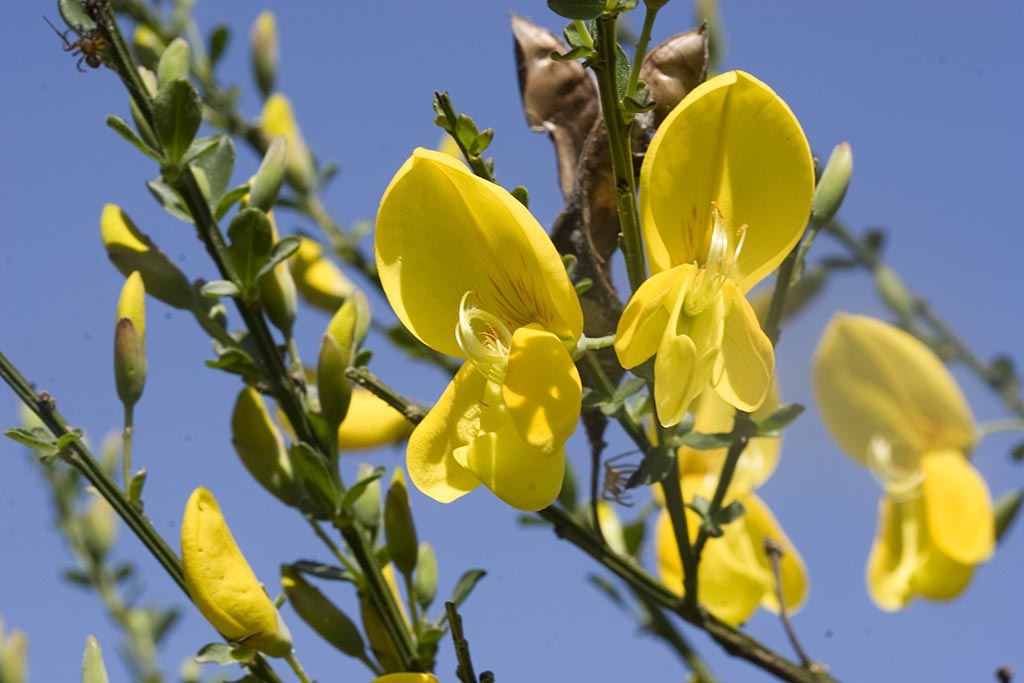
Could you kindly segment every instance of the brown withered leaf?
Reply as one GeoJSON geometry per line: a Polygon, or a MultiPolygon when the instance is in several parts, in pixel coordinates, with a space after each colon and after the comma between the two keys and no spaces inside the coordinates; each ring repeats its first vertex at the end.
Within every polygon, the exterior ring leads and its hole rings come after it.
{"type": "Polygon", "coordinates": [[[586,139],[599,115],[598,97],[593,80],[579,61],[560,62],[551,58],[551,52],[567,53],[568,47],[552,32],[516,15],[511,15],[511,22],[515,45],[518,77],[524,112],[531,129],[549,133],[556,151],[560,185],[564,196],[568,198],[575,183],[578,161],[586,139]]]}
{"type": "Polygon", "coordinates": [[[640,77],[648,86],[651,98],[657,105],[654,111],[655,128],[684,96],[705,80],[707,76],[709,54],[708,49],[708,29],[706,23],[694,29],[668,38],[648,53],[641,67],[640,77]]]}

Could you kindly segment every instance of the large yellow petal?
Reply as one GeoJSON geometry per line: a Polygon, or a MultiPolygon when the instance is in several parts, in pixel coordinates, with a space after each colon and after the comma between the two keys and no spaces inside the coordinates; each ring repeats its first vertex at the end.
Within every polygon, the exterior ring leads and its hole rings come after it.
{"type": "Polygon", "coordinates": [[[480,481],[454,458],[453,451],[467,443],[476,436],[485,381],[470,363],[465,362],[435,405],[410,436],[407,452],[407,468],[410,478],[420,491],[440,502],[451,502],[477,487],[480,481]]]}
{"type": "Polygon", "coordinates": [[[411,423],[399,412],[374,394],[357,386],[353,391],[347,413],[338,430],[338,447],[343,450],[368,449],[397,442],[409,435],[413,428],[411,423]]]}
{"type": "Polygon", "coordinates": [[[677,308],[671,317],[658,350],[654,366],[655,382],[654,398],[659,420],[663,426],[669,427],[678,423],[686,413],[692,402],[708,385],[721,346],[723,331],[723,310],[721,298],[716,296],[709,306],[694,317],[677,308]]]}
{"type": "MultiPolygon", "coordinates": [[[[660,126],[647,151],[641,173],[640,205],[646,249],[652,272],[656,273],[683,263],[705,263],[710,242],[712,201],[716,203],[733,232],[746,224],[746,239],[731,275],[744,293],[777,267],[799,239],[809,217],[814,185],[812,158],[807,140],[791,110],[771,89],[747,73],[733,71],[711,79],[689,93],[660,126]]],[[[737,236],[733,233],[731,243],[734,248],[737,236]]]]}
{"type": "Polygon", "coordinates": [[[655,274],[644,282],[634,293],[624,310],[617,326],[614,348],[621,365],[628,369],[643,363],[655,354],[663,338],[674,308],[678,308],[681,304],[679,297],[697,270],[691,263],[655,274]]]}
{"type": "Polygon", "coordinates": [[[995,542],[993,508],[988,488],[984,480],[963,455],[959,451],[946,450],[926,453],[920,464],[923,471],[922,494],[931,539],[941,552],[956,562],[969,565],[987,560],[994,550],[995,542]]]}
{"type": "Polygon", "coordinates": [[[581,381],[577,370],[563,342],[549,332],[530,326],[514,331],[503,390],[503,395],[509,415],[519,434],[527,444],[546,453],[560,450],[576,428],[581,408],[581,381]]]}
{"type": "Polygon", "coordinates": [[[915,467],[915,460],[924,451],[950,449],[968,452],[974,444],[974,423],[969,409],[957,384],[940,360],[921,342],[907,333],[883,322],[868,317],[840,314],[832,319],[818,346],[814,361],[814,384],[816,397],[822,417],[832,436],[851,457],[866,465],[870,442],[875,435],[884,438],[890,445],[896,458],[911,459],[898,465],[915,467]]]}
{"type": "Polygon", "coordinates": [[[499,186],[476,177],[446,154],[418,148],[393,178],[382,199],[376,224],[376,259],[384,291],[401,322],[427,345],[452,356],[462,356],[454,335],[463,294],[473,292],[480,308],[501,318],[511,329],[535,323],[560,337],[576,339],[582,331],[582,315],[579,303],[559,256],[543,228],[522,204],[499,186]]]}
{"type": "Polygon", "coordinates": [[[531,446],[522,440],[511,419],[505,419],[499,429],[481,435],[472,441],[458,456],[481,482],[506,504],[523,511],[534,511],[549,506],[556,498],[562,486],[564,474],[565,459],[564,448],[549,454],[531,446]]]}
{"type": "Polygon", "coordinates": [[[774,350],[770,340],[762,329],[752,308],[733,282],[726,282],[722,290],[725,314],[721,351],[716,361],[712,382],[716,392],[729,404],[741,410],[752,412],[761,406],[769,392],[774,372],[774,350]]]}

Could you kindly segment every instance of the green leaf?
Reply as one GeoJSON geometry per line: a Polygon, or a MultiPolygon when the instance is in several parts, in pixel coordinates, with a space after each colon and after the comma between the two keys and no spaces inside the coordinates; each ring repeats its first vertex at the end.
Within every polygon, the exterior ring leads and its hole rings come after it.
{"type": "Polygon", "coordinates": [[[191,62],[190,50],[187,42],[183,38],[179,37],[171,41],[163,51],[158,63],[156,73],[160,91],[166,86],[178,80],[187,81],[189,75],[191,62]]]}
{"type": "Polygon", "coordinates": [[[563,17],[570,19],[594,19],[603,13],[605,6],[605,0],[546,0],[550,10],[563,17]]]}
{"type": "Polygon", "coordinates": [[[266,262],[273,248],[272,227],[265,213],[259,209],[247,208],[239,212],[231,222],[228,228],[228,236],[230,240],[229,253],[244,296],[256,282],[261,269],[266,262]]]}
{"type": "Polygon", "coordinates": [[[301,560],[296,562],[292,563],[292,567],[305,574],[327,580],[354,582],[354,577],[351,572],[339,567],[318,562],[306,560],[301,560]]]}
{"type": "Polygon", "coordinates": [[[342,510],[349,510],[371,484],[381,478],[385,472],[384,466],[377,466],[372,472],[365,476],[360,478],[355,484],[346,490],[341,500],[340,506],[342,510]]]}
{"type": "Polygon", "coordinates": [[[201,648],[195,656],[195,661],[199,663],[210,663],[225,666],[254,661],[256,655],[256,651],[243,646],[235,646],[224,643],[209,643],[201,648]]]}
{"type": "Polygon", "coordinates": [[[361,659],[365,657],[365,644],[357,626],[345,613],[325,597],[317,588],[306,582],[297,569],[288,565],[281,565],[281,581],[289,602],[297,614],[325,640],[340,651],[352,657],[361,659]]]}
{"type": "Polygon", "coordinates": [[[687,446],[695,450],[711,450],[728,447],[732,442],[732,435],[728,433],[704,433],[691,431],[677,440],[679,446],[687,446]]]}
{"type": "Polygon", "coordinates": [[[804,412],[805,408],[803,405],[796,403],[788,403],[780,406],[775,410],[766,418],[757,424],[757,436],[777,436],[779,432],[795,420],[800,415],[804,412]]]}
{"type": "Polygon", "coordinates": [[[616,43],[616,76],[617,98],[620,102],[625,98],[630,72],[630,64],[628,56],[620,45],[616,43]]]}
{"type": "Polygon", "coordinates": [[[201,108],[199,96],[195,88],[185,80],[176,80],[162,86],[154,102],[153,113],[156,132],[163,144],[168,162],[176,165],[188,149],[197,132],[201,122],[201,108]]]}
{"type": "Polygon", "coordinates": [[[185,206],[176,192],[162,180],[157,179],[146,182],[146,184],[151,193],[168,213],[178,219],[191,224],[193,221],[185,206]]]}
{"type": "Polygon", "coordinates": [[[240,295],[240,290],[236,284],[232,282],[224,280],[216,280],[204,284],[200,289],[201,295],[208,298],[231,297],[240,295]]]}
{"type": "Polygon", "coordinates": [[[450,601],[459,606],[466,600],[478,582],[486,576],[486,571],[479,569],[472,569],[467,571],[459,578],[451,595],[450,601]]]}
{"type": "Polygon", "coordinates": [[[209,38],[208,55],[211,69],[216,66],[223,55],[230,39],[230,30],[228,26],[224,25],[218,25],[212,30],[209,38]]]}
{"type": "Polygon", "coordinates": [[[59,0],[58,7],[60,13],[66,25],[79,33],[83,33],[95,30],[96,26],[95,22],[86,14],[84,4],[79,0],[59,0]]]}
{"type": "Polygon", "coordinates": [[[279,136],[271,141],[261,163],[254,179],[251,184],[251,191],[248,205],[268,212],[273,208],[286,174],[287,158],[287,142],[285,136],[279,136]]]}
{"type": "Polygon", "coordinates": [[[236,156],[233,142],[230,136],[222,134],[196,140],[186,157],[192,165],[202,170],[206,177],[209,191],[208,202],[212,207],[217,205],[227,190],[234,168],[236,156]],[[203,151],[193,156],[192,150],[204,143],[203,151]]]}
{"type": "Polygon", "coordinates": [[[995,533],[997,541],[1002,541],[1005,534],[1013,524],[1024,501],[1024,491],[1017,491],[1004,494],[994,505],[995,533]]]}
{"type": "Polygon", "coordinates": [[[261,268],[257,276],[257,279],[261,278],[268,273],[280,263],[286,260],[300,248],[301,241],[298,237],[289,235],[283,238],[274,245],[267,260],[261,268]]]}
{"type": "Polygon", "coordinates": [[[550,56],[554,61],[572,61],[578,59],[587,59],[596,56],[597,52],[591,48],[585,46],[581,46],[572,49],[562,55],[562,53],[552,52],[550,56]]]}
{"type": "Polygon", "coordinates": [[[618,590],[609,580],[604,577],[595,574],[591,574],[587,576],[588,581],[620,608],[626,608],[626,604],[618,590]]]}
{"type": "Polygon", "coordinates": [[[128,493],[128,497],[130,501],[140,501],[147,476],[147,472],[146,468],[142,468],[135,473],[130,482],[128,493]]]}
{"type": "Polygon", "coordinates": [[[79,441],[83,435],[83,431],[80,429],[74,429],[73,431],[62,435],[56,440],[56,446],[58,450],[63,450],[73,443],[79,441]]]}
{"type": "Polygon", "coordinates": [[[231,209],[236,204],[249,192],[249,185],[241,185],[233,188],[225,193],[220,199],[215,209],[215,217],[218,221],[224,217],[231,209]]]}
{"type": "Polygon", "coordinates": [[[418,555],[418,538],[412,514],[403,471],[398,467],[385,497],[384,516],[385,536],[389,553],[396,567],[405,577],[410,577],[415,569],[418,555]]]}
{"type": "Polygon", "coordinates": [[[57,440],[48,430],[42,427],[34,427],[30,428],[10,428],[3,431],[4,435],[20,444],[35,450],[42,450],[50,452],[57,450],[57,440]]]}
{"type": "Polygon", "coordinates": [[[245,379],[247,383],[253,384],[261,380],[261,372],[251,356],[246,352],[236,347],[223,347],[219,352],[219,357],[215,360],[209,360],[205,362],[206,366],[239,375],[245,379]]]}
{"type": "Polygon", "coordinates": [[[162,164],[164,161],[157,151],[148,144],[132,129],[128,123],[121,118],[115,115],[107,115],[106,122],[109,127],[151,159],[162,164]]]}
{"type": "Polygon", "coordinates": [[[646,385],[646,380],[635,376],[628,376],[615,391],[613,398],[617,400],[623,401],[643,389],[646,385]]]}
{"type": "Polygon", "coordinates": [[[660,445],[652,448],[645,456],[637,470],[631,475],[626,483],[626,489],[633,488],[643,485],[651,485],[664,480],[668,473],[676,456],[674,447],[660,445]]]}
{"type": "Polygon", "coordinates": [[[313,447],[303,442],[296,442],[289,451],[296,482],[304,496],[300,504],[304,511],[309,512],[319,519],[330,519],[338,508],[341,496],[336,479],[331,473],[325,460],[313,447]]]}
{"type": "Polygon", "coordinates": [[[493,128],[488,128],[477,135],[472,141],[468,148],[471,154],[479,155],[490,145],[494,135],[494,131],[493,128]]]}
{"type": "Polygon", "coordinates": [[[720,525],[724,525],[732,522],[740,518],[745,512],[745,508],[739,500],[735,500],[728,505],[720,509],[715,516],[716,523],[720,525]]]}

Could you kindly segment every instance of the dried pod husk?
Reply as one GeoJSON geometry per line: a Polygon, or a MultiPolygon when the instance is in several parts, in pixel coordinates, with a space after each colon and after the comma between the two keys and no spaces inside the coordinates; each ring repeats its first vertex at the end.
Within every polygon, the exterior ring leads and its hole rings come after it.
{"type": "Polygon", "coordinates": [[[597,92],[591,76],[578,60],[558,61],[551,57],[551,52],[564,53],[569,49],[555,34],[521,17],[512,14],[511,23],[514,38],[519,85],[524,112],[531,130],[548,132],[555,146],[561,190],[568,199],[575,183],[577,166],[585,141],[600,113],[597,92]]]}
{"type": "Polygon", "coordinates": [[[647,85],[651,99],[657,104],[654,110],[655,128],[680,101],[693,89],[707,78],[708,62],[708,30],[706,24],[689,31],[675,35],[662,42],[648,53],[641,67],[640,77],[647,85]]]}

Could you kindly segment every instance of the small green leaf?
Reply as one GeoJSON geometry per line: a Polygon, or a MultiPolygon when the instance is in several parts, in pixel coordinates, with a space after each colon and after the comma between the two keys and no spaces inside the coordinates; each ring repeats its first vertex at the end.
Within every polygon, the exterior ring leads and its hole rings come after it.
{"type": "Polygon", "coordinates": [[[418,555],[418,539],[409,501],[404,474],[401,468],[397,468],[385,498],[384,515],[385,536],[390,557],[400,572],[406,577],[410,577],[415,569],[418,555]]]}
{"type": "Polygon", "coordinates": [[[154,101],[153,114],[157,134],[163,144],[168,162],[176,165],[188,149],[197,132],[201,122],[201,108],[199,96],[195,88],[185,80],[177,80],[164,85],[154,101]]]}
{"type": "Polygon", "coordinates": [[[214,215],[218,221],[224,217],[231,209],[238,202],[249,192],[249,185],[241,185],[233,188],[221,197],[215,209],[214,215]]]}
{"type": "Polygon", "coordinates": [[[56,440],[56,447],[58,450],[62,450],[81,439],[83,435],[83,431],[80,429],[74,429],[73,431],[62,435],[56,440]]]}
{"type": "Polygon", "coordinates": [[[280,240],[274,245],[268,258],[257,275],[257,279],[261,278],[272,270],[280,263],[286,260],[300,248],[301,240],[295,236],[286,236],[280,240]]]}
{"type": "Polygon", "coordinates": [[[477,134],[468,147],[470,154],[478,155],[487,149],[493,139],[494,133],[493,128],[489,128],[477,134]]]}
{"type": "Polygon", "coordinates": [[[225,666],[255,661],[256,650],[242,646],[223,643],[211,643],[203,646],[195,656],[195,661],[202,663],[210,663],[225,666]]]}
{"type": "Polygon", "coordinates": [[[794,403],[788,403],[780,406],[776,409],[766,418],[758,423],[757,428],[757,436],[776,436],[779,432],[790,424],[804,412],[805,408],[802,404],[794,403]]]}
{"type": "Polygon", "coordinates": [[[595,574],[591,574],[587,576],[588,581],[620,608],[625,608],[626,604],[618,590],[609,580],[604,577],[595,574]]]}
{"type": "Polygon", "coordinates": [[[115,115],[108,115],[106,122],[109,127],[151,159],[162,164],[163,160],[159,153],[148,144],[132,129],[128,123],[121,118],[115,115]]]}
{"type": "Polygon", "coordinates": [[[1018,444],[1012,449],[1010,454],[1011,458],[1014,462],[1019,463],[1024,462],[1024,442],[1018,444]]]}
{"type": "Polygon", "coordinates": [[[193,167],[198,167],[205,174],[208,185],[208,202],[212,207],[218,205],[228,188],[234,168],[236,156],[233,142],[230,136],[221,134],[197,140],[184,158],[189,160],[193,167]],[[205,145],[200,153],[193,155],[193,150],[201,144],[205,145]]]}
{"type": "Polygon", "coordinates": [[[994,508],[995,528],[995,534],[997,541],[1002,541],[1005,534],[1013,524],[1024,501],[1024,491],[1016,491],[1004,494],[995,504],[994,508]]]}
{"type": "Polygon", "coordinates": [[[168,213],[178,219],[188,223],[193,223],[191,216],[178,195],[173,189],[162,180],[148,180],[146,184],[151,193],[168,213]]]}
{"type": "Polygon", "coordinates": [[[287,143],[284,136],[279,136],[270,142],[256,175],[251,185],[251,191],[248,205],[269,212],[273,207],[285,177],[287,161],[287,143]]]}
{"type": "Polygon", "coordinates": [[[289,452],[296,481],[303,495],[303,500],[299,503],[303,510],[311,513],[319,519],[328,519],[332,517],[340,502],[340,492],[336,477],[332,476],[323,457],[307,443],[299,442],[293,445],[289,452]]]}
{"type": "Polygon", "coordinates": [[[603,13],[605,6],[605,0],[546,0],[550,10],[563,17],[570,19],[593,19],[599,16],[603,13]]]}
{"type": "Polygon", "coordinates": [[[378,466],[365,476],[361,476],[357,482],[346,490],[341,500],[340,506],[342,510],[349,510],[362,495],[371,484],[381,478],[385,472],[384,466],[378,466]]]}
{"type": "Polygon", "coordinates": [[[84,4],[79,0],[59,0],[58,7],[60,13],[66,25],[79,33],[83,33],[95,30],[96,26],[95,22],[86,14],[84,4]]]}
{"type": "Polygon", "coordinates": [[[628,56],[620,45],[616,43],[616,76],[617,98],[620,102],[625,98],[627,85],[630,74],[630,64],[628,56]]]}
{"type": "Polygon", "coordinates": [[[230,30],[228,26],[224,25],[218,25],[212,30],[209,38],[208,57],[211,68],[215,67],[223,55],[230,38],[230,30]]]}
{"type": "Polygon", "coordinates": [[[241,292],[236,284],[232,282],[224,280],[218,280],[205,283],[200,289],[201,295],[208,298],[228,297],[239,296],[241,292]]]}
{"type": "Polygon", "coordinates": [[[740,518],[745,512],[745,508],[739,500],[734,500],[728,505],[719,510],[715,517],[716,524],[724,525],[732,522],[740,518]]]}
{"type": "Polygon", "coordinates": [[[459,578],[451,595],[450,601],[459,606],[466,600],[478,582],[486,576],[486,571],[479,569],[472,569],[467,571],[459,578]]]}
{"type": "Polygon", "coordinates": [[[296,562],[292,563],[292,567],[301,572],[308,575],[327,580],[353,582],[354,580],[352,573],[340,567],[307,560],[301,560],[296,562]]]}
{"type": "Polygon", "coordinates": [[[631,475],[626,483],[626,488],[633,488],[643,485],[652,485],[665,479],[669,472],[676,456],[674,447],[660,445],[652,448],[645,456],[637,470],[631,475]]]}
{"type": "Polygon", "coordinates": [[[156,71],[160,91],[166,86],[178,80],[186,81],[189,75],[191,58],[188,44],[183,38],[178,37],[168,44],[162,53],[156,71]]]}
{"type": "Polygon", "coordinates": [[[630,376],[625,379],[616,390],[613,397],[618,400],[624,400],[635,394],[641,390],[646,386],[646,381],[640,377],[630,376]]]}
{"type": "Polygon", "coordinates": [[[325,640],[341,652],[355,658],[361,659],[365,658],[365,644],[357,626],[344,612],[325,597],[318,589],[307,582],[295,567],[287,565],[281,565],[281,581],[289,602],[297,614],[325,640]]]}
{"type": "Polygon", "coordinates": [[[39,450],[52,451],[57,450],[57,441],[47,429],[40,427],[34,427],[30,428],[9,428],[4,431],[4,435],[20,444],[32,449],[39,450]]]}
{"type": "Polygon", "coordinates": [[[147,477],[147,472],[146,468],[142,468],[135,473],[130,482],[128,493],[128,497],[130,501],[141,501],[142,493],[147,477]]]}
{"type": "Polygon", "coordinates": [[[259,209],[247,208],[239,212],[231,222],[228,229],[228,234],[230,241],[229,252],[243,295],[256,283],[260,270],[266,262],[273,248],[272,227],[265,213],[259,209]]]}
{"type": "Polygon", "coordinates": [[[732,435],[728,433],[712,433],[708,434],[694,431],[691,431],[680,438],[677,445],[682,446],[687,446],[695,450],[711,450],[728,447],[732,442],[732,435]]]}

